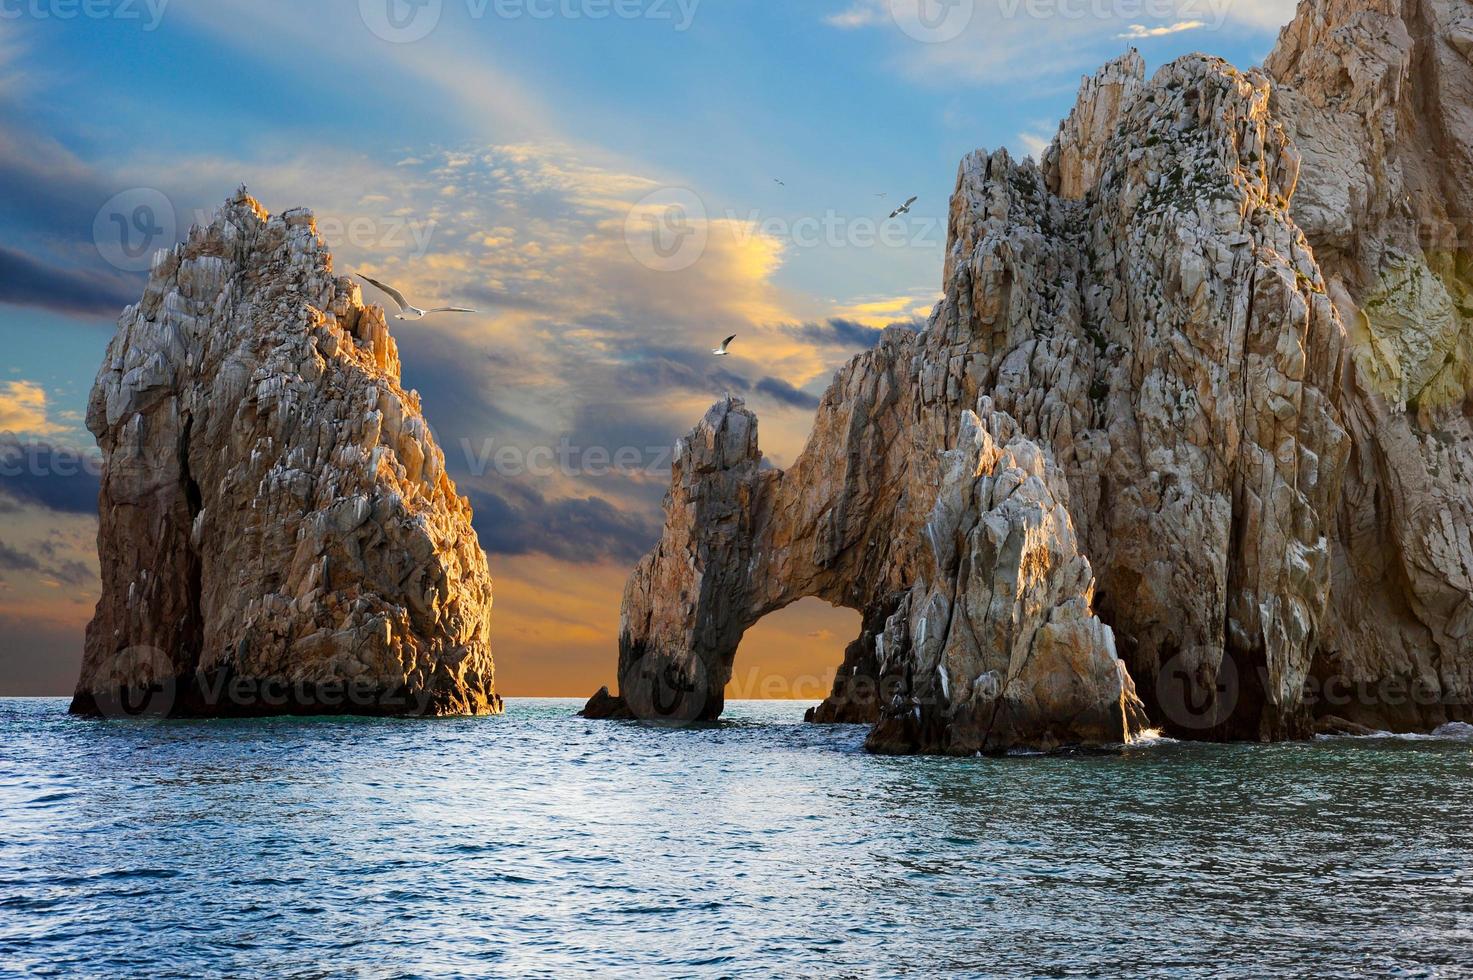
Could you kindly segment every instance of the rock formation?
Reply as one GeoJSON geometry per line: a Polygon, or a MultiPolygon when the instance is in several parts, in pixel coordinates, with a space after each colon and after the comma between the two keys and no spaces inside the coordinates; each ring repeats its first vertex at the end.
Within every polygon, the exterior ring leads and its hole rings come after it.
{"type": "Polygon", "coordinates": [[[103,593],[87,635],[85,659],[72,710],[84,714],[146,711],[193,715],[284,713],[448,714],[498,712],[489,639],[491,582],[466,501],[457,495],[414,393],[401,389],[398,353],[378,307],[364,307],[357,285],[337,275],[308,210],[270,217],[241,190],[207,226],[192,229],[187,241],[157,256],[141,303],[124,311],[91,395],[87,422],[103,450],[99,540],[103,593]]]}
{"type": "Polygon", "coordinates": [[[1306,0],[1263,71],[1240,72],[1221,60],[1194,54],[1162,67],[1149,82],[1134,51],[1091,78],[1038,166],[1000,151],[964,159],[953,195],[941,302],[918,337],[894,328],[835,376],[804,452],[787,472],[760,466],[755,418],[735,401],[720,402],[679,447],[660,545],[635,569],[624,598],[617,696],[588,710],[680,721],[716,718],[741,633],[765,613],[808,595],[862,611],[864,626],[815,720],[872,721],[872,750],[966,752],[1122,742],[1151,720],[1178,735],[1224,740],[1307,737],[1319,717],[1371,727],[1430,728],[1473,712],[1473,450],[1467,246],[1473,131],[1469,12],[1464,0],[1306,0]]]}
{"type": "Polygon", "coordinates": [[[1473,333],[1473,10],[1465,0],[1308,0],[1265,65],[1277,81],[1272,105],[1303,155],[1304,167],[1290,211],[1310,240],[1350,345],[1333,394],[1354,446],[1334,519],[1332,615],[1313,668],[1324,711],[1374,729],[1429,730],[1473,710],[1473,333]]]}

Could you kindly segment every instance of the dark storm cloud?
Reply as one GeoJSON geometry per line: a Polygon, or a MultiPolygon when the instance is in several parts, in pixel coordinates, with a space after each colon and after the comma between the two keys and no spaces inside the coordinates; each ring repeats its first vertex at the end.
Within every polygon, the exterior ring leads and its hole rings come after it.
{"type": "Polygon", "coordinates": [[[676,417],[658,402],[639,399],[629,399],[620,401],[581,405],[575,412],[567,438],[573,445],[582,447],[595,446],[604,448],[611,454],[623,447],[633,447],[642,452],[658,452],[670,449],[678,437],[684,435],[696,420],[676,417]]]}
{"type": "Polygon", "coordinates": [[[21,132],[8,120],[0,123],[0,186],[6,189],[0,197],[0,221],[13,228],[17,226],[70,241],[90,243],[93,224],[97,212],[108,199],[127,187],[111,186],[98,174],[50,139],[36,132],[21,132]]]}
{"type": "Polygon", "coordinates": [[[64,556],[53,542],[43,542],[38,546],[39,556],[19,549],[0,541],[0,574],[11,572],[45,575],[67,585],[80,586],[92,583],[97,576],[85,563],[64,556]]]}
{"type": "Polygon", "coordinates": [[[820,398],[800,389],[781,379],[774,377],[765,377],[756,384],[754,391],[790,407],[808,410],[816,409],[820,402],[820,398]]]}
{"type": "Polygon", "coordinates": [[[427,324],[396,323],[392,329],[401,354],[404,387],[419,390],[427,419],[447,458],[447,465],[453,478],[459,479],[472,470],[474,459],[485,452],[484,440],[494,435],[496,444],[544,441],[549,437],[544,427],[517,411],[518,395],[532,371],[516,350],[480,350],[427,324]]]}
{"type": "Polygon", "coordinates": [[[117,194],[137,189],[116,178],[109,180],[43,134],[20,129],[12,120],[0,120],[0,227],[0,234],[25,248],[0,247],[0,302],[43,308],[73,315],[116,317],[123,307],[136,301],[144,288],[145,277],[118,271],[104,261],[92,236],[99,209],[117,194]]]}
{"type": "Polygon", "coordinates": [[[0,496],[65,513],[78,514],[97,514],[100,482],[97,459],[74,450],[42,443],[22,443],[0,441],[0,496]]]}
{"type": "MultiPolygon", "coordinates": [[[[792,329],[793,335],[812,343],[856,349],[868,349],[874,347],[878,342],[882,329],[867,326],[858,322],[842,318],[832,318],[824,322],[801,324],[792,329]]],[[[901,326],[916,332],[925,325],[918,318],[896,322],[890,326],[901,326]]]]}
{"type": "Polygon", "coordinates": [[[86,585],[95,581],[97,576],[93,569],[83,562],[67,556],[63,547],[58,544],[59,535],[53,530],[51,539],[43,541],[38,545],[38,550],[45,563],[45,570],[51,577],[64,584],[76,586],[86,585]]]}
{"type": "Polygon", "coordinates": [[[742,394],[751,390],[751,381],[729,370],[719,359],[713,358],[708,351],[642,343],[621,338],[620,367],[615,376],[615,387],[621,391],[653,398],[670,391],[704,393],[716,398],[728,393],[742,394]]]}
{"type": "Polygon", "coordinates": [[[0,302],[42,308],[64,313],[116,317],[125,306],[136,301],[144,289],[144,278],[87,269],[69,269],[59,267],[0,245],[0,302]]]}
{"type": "Polygon", "coordinates": [[[39,572],[43,569],[40,561],[34,556],[12,547],[0,540],[0,572],[39,572]]]}
{"type": "Polygon", "coordinates": [[[661,526],[651,515],[624,513],[600,497],[572,498],[548,501],[534,489],[505,481],[495,491],[472,489],[469,493],[475,512],[474,525],[483,548],[490,554],[520,555],[539,553],[567,561],[584,562],[611,560],[627,564],[638,560],[657,540],[661,526]]]}

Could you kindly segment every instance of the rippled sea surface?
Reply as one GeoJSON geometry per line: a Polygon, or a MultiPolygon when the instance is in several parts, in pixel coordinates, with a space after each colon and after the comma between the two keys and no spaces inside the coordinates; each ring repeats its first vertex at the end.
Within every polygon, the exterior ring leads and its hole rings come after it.
{"type": "Polygon", "coordinates": [[[1113,754],[993,759],[875,758],[862,753],[863,728],[803,725],[799,703],[733,702],[722,725],[693,731],[578,720],[574,700],[511,700],[503,718],[431,721],[339,719],[145,723],[70,720],[62,700],[0,700],[0,975],[109,977],[732,976],[1387,974],[1466,976],[1473,971],[1473,743],[1465,739],[1345,739],[1276,746],[1204,746],[1163,741],[1113,754]]]}

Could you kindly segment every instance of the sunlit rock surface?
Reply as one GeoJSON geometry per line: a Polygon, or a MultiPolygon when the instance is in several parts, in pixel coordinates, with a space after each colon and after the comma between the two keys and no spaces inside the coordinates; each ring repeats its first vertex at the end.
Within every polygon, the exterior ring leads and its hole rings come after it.
{"type": "Polygon", "coordinates": [[[872,750],[963,752],[1121,743],[1151,722],[1182,736],[1222,739],[1308,738],[1318,727],[1422,729],[1469,716],[1473,647],[1473,440],[1470,425],[1468,222],[1473,181],[1473,25],[1462,0],[1306,0],[1263,71],[1241,72],[1219,59],[1194,54],[1164,66],[1150,79],[1133,51],[1088,79],[1041,165],[981,151],[962,161],[952,201],[942,300],[918,337],[893,328],[834,377],[803,455],[785,472],[760,466],[755,418],[738,403],[719,403],[680,446],[661,543],[637,568],[626,591],[620,648],[621,711],[669,721],[716,718],[741,633],[765,613],[809,594],[861,611],[865,622],[815,720],[873,722],[872,750]]]}
{"type": "Polygon", "coordinates": [[[398,353],[378,307],[364,307],[357,285],[334,274],[330,257],[305,209],[270,217],[243,191],[184,243],[157,257],[142,301],[124,312],[91,396],[87,420],[103,451],[99,542],[103,592],[88,633],[83,669],[72,708],[78,713],[164,712],[195,715],[285,713],[448,714],[499,711],[489,637],[492,584],[466,501],[458,496],[414,394],[401,388],[398,353]]]}

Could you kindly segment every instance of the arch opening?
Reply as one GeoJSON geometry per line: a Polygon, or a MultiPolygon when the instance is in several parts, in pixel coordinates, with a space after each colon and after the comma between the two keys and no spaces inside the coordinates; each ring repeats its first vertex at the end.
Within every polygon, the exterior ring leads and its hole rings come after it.
{"type": "Polygon", "coordinates": [[[845,658],[846,647],[861,633],[862,618],[856,610],[832,605],[817,597],[806,597],[765,615],[743,633],[733,657],[731,673],[724,690],[725,700],[791,700],[817,703],[829,695],[834,679],[845,658]]]}

